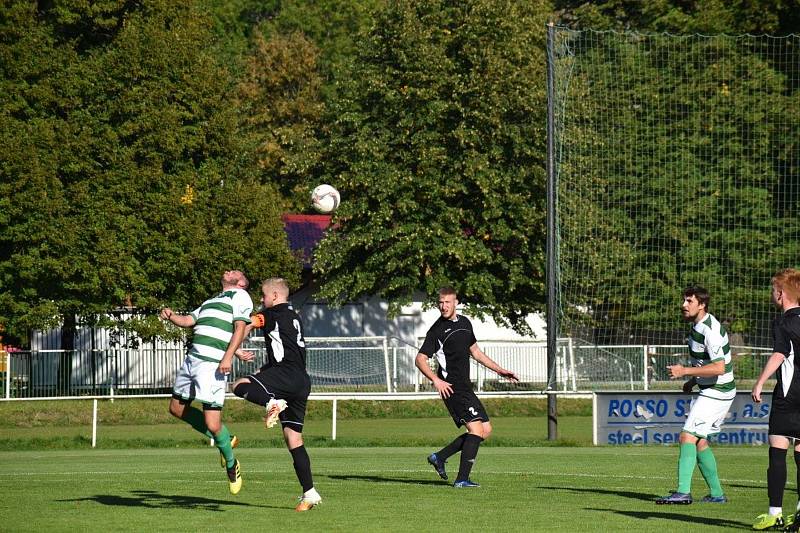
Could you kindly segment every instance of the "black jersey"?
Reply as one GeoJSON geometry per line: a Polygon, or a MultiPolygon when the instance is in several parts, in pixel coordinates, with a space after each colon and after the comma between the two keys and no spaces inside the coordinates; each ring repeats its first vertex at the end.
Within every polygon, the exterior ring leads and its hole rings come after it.
{"type": "Polygon", "coordinates": [[[264,324],[262,331],[265,340],[267,351],[267,360],[261,370],[276,367],[306,373],[306,353],[305,342],[302,324],[300,318],[288,303],[282,303],[258,312],[264,317],[264,324]]]}
{"type": "Polygon", "coordinates": [[[800,410],[800,373],[796,372],[795,364],[796,358],[796,347],[800,347],[800,306],[785,311],[782,315],[773,321],[773,352],[782,353],[786,358],[776,374],[777,378],[777,383],[773,393],[773,408],[796,411],[800,410]]]}
{"type": "Polygon", "coordinates": [[[419,351],[429,357],[436,357],[438,365],[437,376],[452,384],[454,390],[472,390],[472,385],[470,378],[470,347],[475,344],[476,340],[471,322],[465,317],[458,315],[452,321],[441,317],[431,326],[419,351]]]}

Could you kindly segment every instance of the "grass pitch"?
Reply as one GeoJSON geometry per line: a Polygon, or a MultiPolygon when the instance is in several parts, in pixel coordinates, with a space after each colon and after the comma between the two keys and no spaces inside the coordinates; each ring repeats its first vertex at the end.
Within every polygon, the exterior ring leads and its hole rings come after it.
{"type": "MultiPolygon", "coordinates": [[[[35,451],[7,451],[0,453],[0,512],[3,531],[343,531],[659,531],[749,529],[756,515],[766,511],[766,447],[715,447],[724,488],[732,503],[723,505],[657,506],[651,500],[670,491],[675,486],[677,447],[481,447],[472,478],[483,486],[476,489],[454,489],[440,480],[425,460],[429,447],[309,448],[317,486],[324,503],[312,511],[300,514],[293,511],[300,490],[286,449],[249,447],[245,441],[236,453],[242,464],[244,485],[240,495],[231,496],[215,448],[114,449],[35,451]]],[[[705,484],[696,472],[692,493],[698,499],[705,494],[705,484]]],[[[793,510],[796,500],[792,482],[783,508],[793,510]]],[[[447,464],[452,479],[457,469],[457,456],[447,464]]]]}

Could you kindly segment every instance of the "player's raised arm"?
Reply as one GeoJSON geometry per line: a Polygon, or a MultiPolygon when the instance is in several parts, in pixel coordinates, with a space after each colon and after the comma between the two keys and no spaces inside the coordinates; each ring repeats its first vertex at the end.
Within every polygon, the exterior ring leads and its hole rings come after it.
{"type": "Polygon", "coordinates": [[[174,312],[169,308],[164,308],[160,313],[160,318],[168,321],[177,326],[185,328],[192,327],[195,325],[195,318],[191,315],[182,315],[174,312]]]}

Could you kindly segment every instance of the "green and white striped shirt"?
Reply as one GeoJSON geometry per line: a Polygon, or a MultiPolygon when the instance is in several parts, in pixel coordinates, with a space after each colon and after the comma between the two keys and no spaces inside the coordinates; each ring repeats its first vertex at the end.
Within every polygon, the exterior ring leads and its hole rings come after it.
{"type": "Polygon", "coordinates": [[[193,331],[192,344],[189,354],[200,359],[217,362],[221,361],[233,335],[235,321],[243,321],[249,325],[253,306],[252,301],[248,293],[244,290],[236,288],[227,290],[207,300],[198,308],[191,313],[195,321],[193,331]]]}
{"type": "Polygon", "coordinates": [[[703,320],[692,327],[688,340],[688,344],[692,366],[703,366],[721,360],[725,363],[725,373],[719,376],[705,377],[695,377],[701,390],[700,394],[714,399],[726,400],[734,398],[736,394],[736,389],[733,371],[732,357],[727,332],[720,322],[712,314],[707,314],[703,320]]]}

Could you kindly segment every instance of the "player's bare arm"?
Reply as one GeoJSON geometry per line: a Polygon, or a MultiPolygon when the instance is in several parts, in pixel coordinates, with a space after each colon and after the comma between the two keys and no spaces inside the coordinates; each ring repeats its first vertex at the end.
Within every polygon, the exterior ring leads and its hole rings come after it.
{"type": "MultiPolygon", "coordinates": [[[[257,329],[264,326],[264,314],[257,313],[250,316],[251,322],[245,326],[244,337],[242,338],[247,338],[253,329],[257,329]]],[[[253,361],[256,355],[252,352],[238,347],[233,354],[241,361],[253,361]]]]}
{"type": "Polygon", "coordinates": [[[415,360],[415,364],[422,374],[430,380],[437,391],[442,398],[448,398],[453,392],[451,383],[448,382],[441,379],[433,372],[428,364],[428,357],[422,353],[418,353],[415,360]]]}
{"type": "Polygon", "coordinates": [[[764,367],[759,377],[753,387],[751,392],[751,396],[755,402],[761,403],[761,396],[763,387],[765,383],[780,367],[786,359],[784,354],[779,352],[773,352],[764,367]]]}
{"type": "Polygon", "coordinates": [[[177,326],[185,328],[193,327],[195,324],[194,318],[190,315],[183,315],[176,313],[169,308],[164,308],[160,313],[161,319],[166,320],[177,326]]]}
{"type": "Polygon", "coordinates": [[[719,360],[701,367],[697,367],[678,365],[669,365],[666,367],[668,370],[672,379],[681,378],[685,376],[702,377],[710,377],[719,376],[725,374],[725,364],[724,360],[719,360]]]}
{"type": "Polygon", "coordinates": [[[477,342],[470,347],[470,353],[473,359],[487,368],[493,371],[499,375],[515,381],[519,381],[519,379],[514,372],[503,368],[485,354],[479,347],[477,342]]]}
{"type": "Polygon", "coordinates": [[[232,370],[232,361],[235,353],[245,337],[245,333],[246,325],[244,321],[238,320],[234,322],[234,332],[230,341],[227,349],[219,365],[219,371],[226,374],[232,370]]]}

